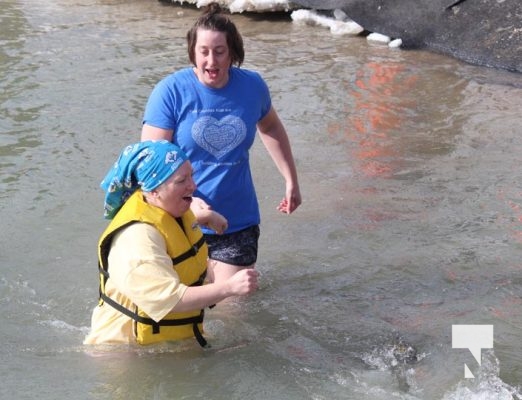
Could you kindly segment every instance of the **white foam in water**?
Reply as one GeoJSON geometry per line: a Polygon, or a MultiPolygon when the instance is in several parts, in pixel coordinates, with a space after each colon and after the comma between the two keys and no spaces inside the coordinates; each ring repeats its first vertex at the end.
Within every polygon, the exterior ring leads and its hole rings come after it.
{"type": "Polygon", "coordinates": [[[492,351],[484,352],[482,359],[482,364],[476,378],[472,379],[464,379],[459,383],[455,389],[445,394],[442,400],[522,400],[521,388],[515,388],[502,381],[499,375],[499,361],[492,351]]]}
{"type": "MultiPolygon", "coordinates": [[[[362,360],[371,368],[367,372],[357,372],[356,382],[363,388],[374,391],[375,399],[380,399],[385,397],[375,395],[376,390],[384,391],[387,395],[391,395],[389,388],[398,387],[400,392],[405,396],[399,398],[418,399],[423,399],[423,385],[417,382],[416,369],[421,367],[423,359],[430,356],[423,354],[417,355],[417,361],[410,364],[397,363],[392,346],[382,346],[362,355],[362,360]]],[[[500,363],[493,350],[484,352],[481,365],[474,379],[466,379],[463,372],[462,378],[457,385],[446,390],[441,400],[522,400],[521,387],[514,387],[506,383],[499,377],[500,371],[500,363]]],[[[337,381],[341,383],[338,376],[337,381]]],[[[366,390],[365,394],[370,393],[366,390]]]]}
{"type": "Polygon", "coordinates": [[[49,326],[61,331],[80,332],[87,334],[90,328],[88,327],[77,327],[68,323],[64,321],[58,320],[49,320],[45,321],[41,321],[40,323],[45,326],[49,326]]]}

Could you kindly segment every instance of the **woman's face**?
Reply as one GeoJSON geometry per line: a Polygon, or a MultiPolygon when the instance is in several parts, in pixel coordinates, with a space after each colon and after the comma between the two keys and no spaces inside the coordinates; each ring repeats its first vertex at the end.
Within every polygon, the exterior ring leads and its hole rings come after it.
{"type": "Polygon", "coordinates": [[[222,88],[227,84],[229,77],[229,69],[231,65],[231,59],[226,37],[226,33],[217,31],[208,30],[200,28],[197,32],[197,40],[195,46],[195,71],[199,81],[208,86],[214,88],[222,88]]]}
{"type": "Polygon", "coordinates": [[[193,193],[196,189],[196,185],[192,177],[193,171],[189,161],[185,161],[179,169],[162,184],[155,189],[152,197],[153,201],[148,198],[149,203],[161,208],[174,217],[181,217],[190,207],[193,193]]]}

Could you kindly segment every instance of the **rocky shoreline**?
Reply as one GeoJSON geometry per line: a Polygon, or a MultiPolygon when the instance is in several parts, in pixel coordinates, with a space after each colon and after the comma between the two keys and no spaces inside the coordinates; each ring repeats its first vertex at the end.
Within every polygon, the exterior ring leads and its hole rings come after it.
{"type": "MultiPolygon", "coordinates": [[[[423,49],[448,55],[474,65],[500,69],[518,73],[522,73],[522,0],[396,0],[392,2],[384,0],[259,0],[220,0],[221,4],[233,13],[244,12],[254,12],[293,11],[301,9],[313,10],[334,15],[333,10],[341,11],[351,22],[359,25],[362,31],[383,35],[400,40],[400,47],[406,49],[423,49]]],[[[211,0],[172,0],[173,3],[187,3],[201,7],[211,0]]]]}
{"type": "Polygon", "coordinates": [[[448,55],[472,64],[522,73],[522,1],[518,0],[396,0],[392,2],[383,0],[294,0],[299,6],[314,9],[327,10],[342,9],[346,15],[369,31],[401,39],[403,48],[421,48],[448,55]]]}

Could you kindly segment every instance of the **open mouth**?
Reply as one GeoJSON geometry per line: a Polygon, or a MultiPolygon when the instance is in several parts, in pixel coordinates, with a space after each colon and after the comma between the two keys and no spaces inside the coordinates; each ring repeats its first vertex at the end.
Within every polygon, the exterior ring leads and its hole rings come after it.
{"type": "Polygon", "coordinates": [[[219,69],[207,69],[206,71],[210,79],[215,79],[217,78],[219,73],[219,69]]]}
{"type": "Polygon", "coordinates": [[[183,196],[182,199],[186,202],[190,204],[192,201],[192,196],[183,196]]]}

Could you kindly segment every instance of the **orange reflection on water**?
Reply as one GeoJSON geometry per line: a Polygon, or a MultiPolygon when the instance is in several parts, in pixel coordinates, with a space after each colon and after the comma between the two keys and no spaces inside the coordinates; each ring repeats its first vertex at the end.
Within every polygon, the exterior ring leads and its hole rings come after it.
{"type": "Polygon", "coordinates": [[[400,164],[401,149],[396,147],[400,140],[394,140],[394,134],[399,131],[403,121],[408,90],[415,84],[417,77],[407,75],[403,65],[398,63],[389,63],[368,62],[357,74],[354,82],[348,85],[345,81],[347,88],[348,100],[343,120],[328,125],[328,131],[330,135],[334,136],[356,146],[349,146],[351,158],[355,161],[353,169],[369,177],[390,177],[400,164]]]}
{"type": "MultiPolygon", "coordinates": [[[[338,120],[327,125],[327,130],[333,141],[338,143],[346,149],[355,176],[366,178],[390,178],[404,166],[404,154],[407,149],[401,130],[406,116],[412,114],[411,109],[417,107],[411,93],[417,80],[416,76],[411,76],[403,64],[396,62],[381,62],[369,61],[357,72],[354,80],[344,81],[345,97],[338,100],[345,103],[344,109],[338,120]]],[[[379,196],[381,189],[374,182],[361,185],[351,179],[344,182],[339,189],[344,193],[350,193],[352,210],[356,210],[351,222],[356,225],[358,230],[372,231],[389,221],[400,218],[400,214],[379,202],[368,202],[365,198],[379,196]],[[353,208],[354,202],[361,206],[353,208]]],[[[347,206],[344,202],[338,204],[339,209],[343,209],[347,206]]]]}
{"type": "MultiPolygon", "coordinates": [[[[512,211],[512,215],[509,215],[503,220],[508,222],[505,224],[509,229],[511,235],[517,243],[522,243],[522,192],[514,193],[506,193],[506,190],[500,189],[497,195],[498,199],[505,203],[512,211]]],[[[507,189],[507,191],[511,192],[511,189],[507,189]]]]}

